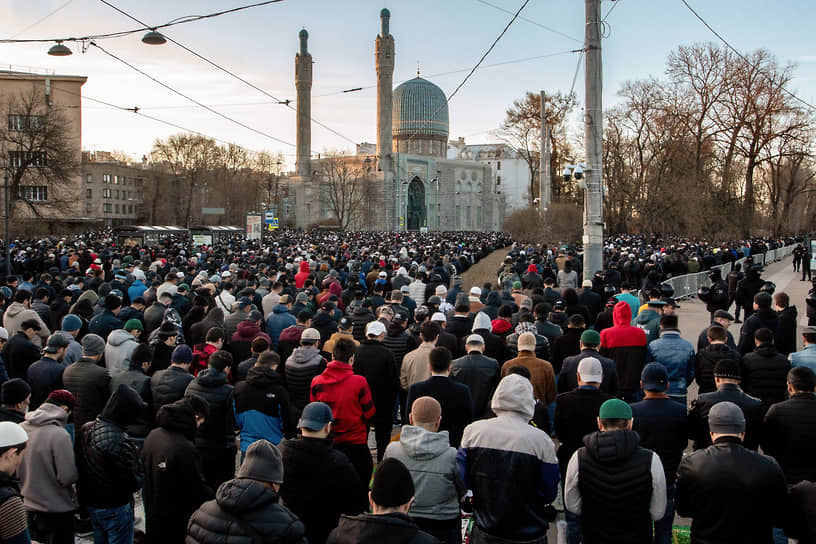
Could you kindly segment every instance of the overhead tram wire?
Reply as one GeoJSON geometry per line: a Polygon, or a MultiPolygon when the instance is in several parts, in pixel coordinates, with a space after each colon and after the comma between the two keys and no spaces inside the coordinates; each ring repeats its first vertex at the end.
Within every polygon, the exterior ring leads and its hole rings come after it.
{"type": "MultiPolygon", "coordinates": [[[[574,37],[553,28],[547,26],[525,17],[519,17],[519,19],[532,24],[553,33],[579,43],[583,43],[583,40],[574,37]]],[[[508,14],[513,15],[513,12],[484,0],[475,0],[478,2],[508,14]]]]}
{"type": "MultiPolygon", "coordinates": [[[[296,112],[296,108],[287,102],[280,99],[235,73],[221,66],[210,59],[204,56],[164,34],[165,39],[173,43],[189,53],[204,61],[219,70],[234,78],[280,104],[296,112]]],[[[313,117],[310,117],[310,121],[324,129],[356,146],[357,142],[326,125],[313,117]]],[[[147,24],[114,5],[107,0],[99,0],[104,4],[140,24],[146,25],[147,24]]]]}
{"type": "Polygon", "coordinates": [[[47,14],[10,37],[8,39],[13,39],[23,34],[32,28],[38,25],[66,7],[74,1],[72,0],[68,0],[47,14]]]}
{"type": "Polygon", "coordinates": [[[281,2],[285,0],[265,0],[267,1],[258,2],[204,15],[192,16],[184,16],[160,25],[150,27],[146,26],[136,29],[111,33],[90,35],[79,37],[55,38],[33,39],[0,39],[0,43],[45,43],[58,41],[67,42],[79,42],[112,38],[122,37],[151,30],[157,30],[167,28],[181,24],[189,23],[233,13],[253,8],[281,2]]]}
{"type": "MultiPolygon", "coordinates": [[[[734,47],[694,10],[686,0],[680,0],[691,13],[715,36],[729,49],[736,54],[739,58],[752,67],[760,74],[773,84],[776,84],[773,78],[758,66],[753,63],[744,55],[734,47]]],[[[816,111],[816,106],[806,101],[784,87],[780,85],[780,90],[805,106],[810,109],[816,111]]]]}
{"type": "Polygon", "coordinates": [[[168,85],[112,53],[94,42],[89,43],[107,55],[125,65],[168,90],[220,117],[252,132],[287,146],[296,147],[296,145],[271,135],[226,115],[168,85]]]}

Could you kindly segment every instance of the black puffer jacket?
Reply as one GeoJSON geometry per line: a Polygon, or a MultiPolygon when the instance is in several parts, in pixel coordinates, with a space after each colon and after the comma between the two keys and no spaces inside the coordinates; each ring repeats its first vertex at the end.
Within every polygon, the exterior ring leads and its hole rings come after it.
{"type": "Polygon", "coordinates": [[[381,343],[392,353],[395,363],[397,369],[401,368],[402,362],[405,354],[411,351],[418,346],[411,335],[402,329],[401,325],[397,324],[391,324],[388,328],[388,332],[381,343]]]}
{"type": "Polygon", "coordinates": [[[152,399],[150,385],[150,377],[145,374],[138,362],[130,361],[128,370],[112,377],[110,387],[113,392],[120,384],[125,384],[133,388],[140,396],[147,406],[142,418],[127,427],[126,430],[127,434],[134,437],[145,437],[154,426],[153,422],[155,418],[152,406],[152,399]]]}
{"type": "Polygon", "coordinates": [[[698,385],[700,394],[716,391],[716,385],[714,381],[714,368],[717,362],[723,359],[728,359],[740,362],[741,358],[739,353],[724,343],[722,344],[710,344],[703,349],[698,350],[695,363],[695,371],[694,378],[698,385]]]}
{"type": "Polygon", "coordinates": [[[493,413],[490,409],[490,403],[494,392],[500,380],[500,370],[498,362],[494,359],[476,351],[473,351],[466,355],[453,361],[450,370],[450,379],[465,385],[470,389],[473,403],[473,413],[475,419],[486,419],[492,417],[493,413]]]}
{"type": "Polygon", "coordinates": [[[285,543],[306,543],[304,526],[291,512],[279,503],[279,497],[275,492],[258,482],[248,479],[233,479],[221,485],[216,494],[216,498],[203,504],[191,517],[187,530],[187,544],[221,544],[227,542],[231,544],[285,543]]]}
{"type": "Polygon", "coordinates": [[[190,399],[183,399],[162,407],[157,417],[159,428],[152,430],[145,440],[142,455],[145,473],[144,500],[147,536],[150,541],[172,543],[183,542],[188,522],[194,511],[205,501],[213,498],[213,491],[204,482],[202,475],[202,463],[200,455],[193,442],[196,430],[195,414],[190,399]]]}
{"type": "Polygon", "coordinates": [[[773,404],[787,399],[787,374],[791,367],[788,359],[777,351],[773,344],[762,344],[752,352],[747,354],[743,357],[742,388],[747,394],[761,399],[765,410],[773,404]]]}
{"type": "Polygon", "coordinates": [[[145,404],[136,392],[126,385],[120,385],[112,394],[99,417],[94,421],[86,423],[78,434],[79,443],[77,461],[79,473],[78,490],[80,503],[97,508],[110,508],[122,506],[130,502],[134,492],[141,488],[143,474],[137,448],[126,436],[124,428],[133,422],[145,408],[145,404]]]}
{"type": "Polygon", "coordinates": [[[354,373],[365,377],[368,383],[376,410],[375,421],[381,422],[385,421],[390,422],[392,417],[394,406],[399,388],[399,371],[395,364],[393,353],[378,340],[363,339],[357,349],[353,364],[354,373]]]}
{"type": "Polygon", "coordinates": [[[110,375],[107,369],[98,365],[94,360],[83,357],[65,369],[63,376],[63,386],[75,396],[75,405],[73,416],[75,426],[78,430],[86,423],[93,420],[101,413],[107,402],[110,394],[110,375]]]}
{"type": "Polygon", "coordinates": [[[779,318],[776,312],[770,309],[762,309],[757,311],[745,320],[741,329],[738,345],[738,350],[743,356],[755,349],[755,343],[754,336],[755,332],[761,328],[768,328],[773,332],[775,337],[777,336],[779,327],[779,318]]]}
{"type": "Polygon", "coordinates": [[[360,341],[364,339],[366,326],[370,321],[374,321],[376,319],[370,309],[360,306],[356,306],[351,316],[352,324],[352,332],[354,339],[360,341]]]}
{"type": "Polygon", "coordinates": [[[196,395],[207,401],[209,408],[209,414],[205,422],[199,426],[196,437],[196,445],[200,447],[223,448],[233,448],[234,446],[236,428],[232,401],[233,387],[227,383],[227,378],[225,373],[212,367],[200,371],[196,378],[188,386],[184,396],[196,395]]]}
{"type": "Polygon", "coordinates": [[[726,542],[760,544],[769,544],[773,543],[772,528],[782,526],[787,490],[782,470],[773,459],[744,448],[736,437],[720,437],[711,447],[685,455],[679,467],[676,485],[676,510],[679,515],[692,518],[691,534],[692,542],[703,544],[716,544],[726,542]]]}
{"type": "Polygon", "coordinates": [[[816,481],[816,465],[813,461],[816,450],[816,397],[812,393],[802,392],[793,394],[789,400],[773,405],[766,415],[762,441],[763,451],[777,460],[785,473],[788,485],[793,485],[803,480],[816,481]]]}
{"type": "Polygon", "coordinates": [[[176,401],[183,397],[188,386],[194,377],[182,367],[172,365],[166,369],[160,371],[153,375],[150,381],[150,386],[154,409],[157,413],[160,408],[165,405],[176,401]]]}
{"type": "Polygon", "coordinates": [[[368,505],[367,488],[361,483],[356,471],[346,456],[333,448],[331,440],[305,437],[284,442],[281,448],[285,479],[280,491],[280,495],[287,505],[306,525],[306,534],[310,543],[323,543],[333,528],[337,526],[341,514],[354,515],[367,511],[368,505]]]}
{"type": "Polygon", "coordinates": [[[343,516],[340,520],[339,526],[330,534],[326,544],[435,544],[439,541],[429,534],[422,532],[408,515],[400,513],[391,513],[382,515],[364,514],[353,517],[343,516]]]}

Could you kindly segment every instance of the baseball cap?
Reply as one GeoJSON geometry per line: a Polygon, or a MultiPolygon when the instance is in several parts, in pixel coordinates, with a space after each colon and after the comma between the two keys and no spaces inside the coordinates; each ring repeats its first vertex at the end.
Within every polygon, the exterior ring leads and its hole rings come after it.
{"type": "Polygon", "coordinates": [[[583,280],[582,283],[582,287],[590,287],[591,289],[592,285],[593,285],[591,280],[583,280]]]}
{"type": "Polygon", "coordinates": [[[386,331],[385,325],[379,320],[375,320],[368,323],[366,327],[366,336],[378,336],[385,333],[386,331]]]}
{"type": "Polygon", "coordinates": [[[478,334],[472,334],[467,337],[466,344],[484,344],[484,340],[482,336],[478,334]]]}
{"type": "Polygon", "coordinates": [[[68,339],[64,335],[60,333],[53,333],[48,337],[46,345],[43,352],[50,353],[56,353],[60,348],[67,347],[70,343],[68,339]]]}
{"type": "Polygon", "coordinates": [[[298,428],[305,428],[309,430],[316,431],[320,430],[328,423],[333,421],[333,417],[331,409],[328,404],[321,402],[311,402],[304,407],[300,420],[298,422],[298,428]]]}
{"type": "Polygon", "coordinates": [[[387,278],[387,273],[384,271],[380,271],[378,275],[379,278],[387,278]]]}
{"type": "Polygon", "coordinates": [[[565,301],[563,300],[557,300],[553,305],[553,309],[556,310],[566,310],[567,306],[565,301]]]}
{"type": "Polygon", "coordinates": [[[230,271],[226,270],[221,273],[221,277],[224,278],[229,278],[231,275],[230,271]]]}
{"type": "Polygon", "coordinates": [[[665,391],[668,383],[668,374],[665,366],[660,363],[653,362],[644,366],[641,374],[642,388],[645,391],[654,391],[661,392],[665,391]]]}
{"type": "Polygon", "coordinates": [[[602,404],[599,411],[599,419],[632,419],[632,412],[630,406],[625,402],[619,399],[609,399],[602,404]]]}
{"type": "Polygon", "coordinates": [[[723,434],[739,434],[745,431],[745,417],[740,407],[733,403],[728,401],[723,401],[713,405],[709,411],[708,418],[709,428],[712,433],[723,434]]]}
{"type": "Polygon", "coordinates": [[[601,363],[597,358],[591,357],[586,357],[579,362],[577,372],[583,382],[592,383],[601,383],[603,379],[603,371],[601,363]]]}
{"type": "Polygon", "coordinates": [[[530,332],[525,332],[520,334],[517,341],[519,351],[534,351],[536,346],[536,339],[534,334],[530,332]]]}
{"type": "Polygon", "coordinates": [[[722,309],[720,309],[715,311],[713,317],[716,318],[722,318],[727,319],[730,321],[734,321],[735,317],[727,311],[722,309]]]}
{"type": "Polygon", "coordinates": [[[431,321],[439,322],[443,323],[447,321],[447,319],[444,313],[440,312],[435,312],[431,317],[431,321]]]}
{"type": "Polygon", "coordinates": [[[312,343],[316,342],[320,340],[320,332],[313,328],[308,328],[303,331],[301,338],[301,343],[312,343]]]}

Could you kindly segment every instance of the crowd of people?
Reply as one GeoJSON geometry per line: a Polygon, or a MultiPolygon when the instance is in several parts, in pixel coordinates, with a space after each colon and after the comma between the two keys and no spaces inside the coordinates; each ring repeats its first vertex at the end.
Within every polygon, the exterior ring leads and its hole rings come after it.
{"type": "Polygon", "coordinates": [[[73,542],[76,533],[92,532],[95,543],[338,542],[475,543],[546,542],[549,525],[557,520],[567,542],[671,542],[675,512],[691,518],[693,542],[769,542],[789,536],[809,541],[816,525],[816,410],[816,326],[802,329],[804,349],[797,352],[797,313],[787,294],[760,279],[761,268],[746,262],[744,277],[722,278],[717,267],[796,240],[759,240],[720,245],[676,239],[623,237],[607,241],[604,269],[583,281],[579,248],[526,246],[498,233],[314,233],[281,232],[271,241],[192,247],[183,240],[167,240],[157,247],[120,246],[106,234],[18,243],[0,274],[0,543],[73,542]],[[660,283],[668,277],[709,270],[712,287],[701,294],[713,318],[694,346],[679,335],[678,303],[660,283]],[[463,286],[462,273],[502,247],[510,250],[491,282],[463,286]],[[727,329],[737,320],[729,311],[735,302],[745,318],[736,340],[727,329]],[[135,496],[142,498],[145,532],[136,530],[135,496]],[[688,409],[687,393],[693,381],[701,393],[688,409]],[[463,511],[473,522],[463,535],[463,511]],[[694,453],[682,456],[692,439],[694,453]]]}

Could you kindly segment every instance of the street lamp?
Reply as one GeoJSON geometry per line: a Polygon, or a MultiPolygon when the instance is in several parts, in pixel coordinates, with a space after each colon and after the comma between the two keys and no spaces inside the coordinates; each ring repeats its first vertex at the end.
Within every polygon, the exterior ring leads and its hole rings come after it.
{"type": "Polygon", "coordinates": [[[52,46],[48,51],[48,55],[55,56],[68,56],[72,54],[71,49],[64,45],[61,40],[57,40],[56,45],[52,46]]]}
{"type": "Polygon", "coordinates": [[[10,227],[9,214],[10,210],[9,199],[9,184],[8,167],[4,171],[4,197],[5,219],[5,250],[7,273],[11,274],[10,253],[10,242],[9,237],[10,227]]]}
{"type": "Polygon", "coordinates": [[[364,189],[366,194],[367,207],[366,211],[367,225],[367,229],[370,233],[371,229],[371,218],[372,214],[371,205],[371,193],[372,193],[370,185],[371,157],[366,157],[363,162],[364,163],[365,177],[365,185],[364,189]]]}

